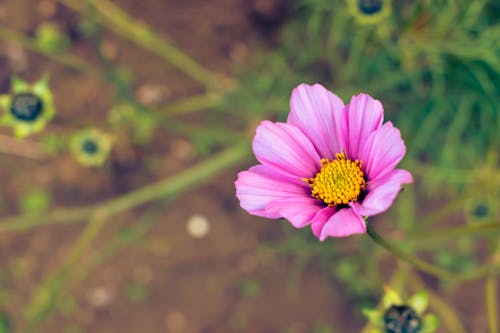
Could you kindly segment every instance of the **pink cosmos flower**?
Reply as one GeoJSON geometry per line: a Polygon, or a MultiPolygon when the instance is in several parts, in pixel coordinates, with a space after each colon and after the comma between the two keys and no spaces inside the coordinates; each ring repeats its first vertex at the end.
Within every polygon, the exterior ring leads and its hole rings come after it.
{"type": "Polygon", "coordinates": [[[241,207],[251,214],[267,218],[286,218],[296,229],[310,225],[315,236],[322,241],[329,237],[342,237],[366,232],[366,223],[364,217],[372,216],[386,211],[391,205],[404,184],[413,182],[412,177],[408,171],[395,168],[405,154],[406,149],[399,130],[390,122],[383,123],[383,108],[380,102],[365,94],[354,95],[347,106],[338,97],[318,84],[313,85],[301,84],[293,90],[290,105],[291,109],[286,123],[264,121],[258,126],[253,142],[253,151],[260,164],[239,173],[235,183],[236,191],[241,207]]]}

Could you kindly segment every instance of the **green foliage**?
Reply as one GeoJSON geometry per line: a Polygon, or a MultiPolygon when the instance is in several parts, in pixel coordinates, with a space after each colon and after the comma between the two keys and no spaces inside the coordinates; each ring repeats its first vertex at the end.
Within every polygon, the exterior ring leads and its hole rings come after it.
{"type": "MultiPolygon", "coordinates": [[[[291,89],[301,82],[321,83],[333,91],[347,103],[349,96],[365,91],[383,102],[386,118],[398,126],[407,145],[407,155],[403,166],[414,174],[419,186],[405,189],[392,213],[386,214],[387,223],[395,216],[394,226],[409,239],[414,231],[436,228],[434,224],[456,212],[459,218],[451,220],[449,226],[456,226],[465,218],[472,224],[498,221],[499,154],[500,134],[500,60],[499,26],[500,8],[495,1],[428,1],[408,2],[392,1],[391,14],[374,22],[361,24],[349,5],[352,1],[298,0],[289,20],[283,29],[279,47],[254,59],[251,68],[242,68],[240,75],[245,89],[240,89],[227,99],[227,107],[237,105],[237,110],[248,119],[263,118],[284,121],[289,110],[288,101],[291,89]],[[458,194],[468,198],[465,205],[459,200],[442,208],[448,197],[458,194]],[[287,97],[281,100],[275,96],[287,97]]],[[[340,240],[320,246],[310,238],[309,231],[299,232],[293,229],[275,249],[286,255],[307,256],[310,263],[320,263],[359,303],[376,293],[382,279],[380,260],[366,242],[358,240],[354,254],[342,248],[340,240]]],[[[477,242],[461,238],[444,251],[440,243],[397,242],[400,248],[410,253],[423,249],[431,251],[436,263],[457,272],[470,272],[478,266],[477,242]]],[[[434,318],[427,318],[429,331],[435,330],[434,318]]]]}
{"type": "Polygon", "coordinates": [[[260,57],[260,62],[249,71],[243,71],[244,91],[238,90],[232,102],[251,113],[279,111],[281,121],[288,110],[284,100],[276,105],[275,96],[289,96],[290,89],[300,82],[322,82],[343,98],[362,91],[367,92],[384,102],[386,117],[399,126],[408,145],[410,157],[434,162],[443,170],[474,167],[500,140],[500,114],[498,110],[500,91],[500,71],[498,35],[500,31],[497,20],[490,12],[499,9],[490,1],[394,2],[391,16],[375,24],[361,26],[348,12],[348,1],[297,0],[293,18],[284,29],[282,43],[278,51],[260,57]]]}

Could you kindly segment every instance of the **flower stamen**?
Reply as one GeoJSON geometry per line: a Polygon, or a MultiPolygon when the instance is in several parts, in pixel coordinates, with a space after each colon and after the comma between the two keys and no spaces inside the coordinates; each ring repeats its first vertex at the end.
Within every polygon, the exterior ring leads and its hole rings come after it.
{"type": "Polygon", "coordinates": [[[312,178],[304,178],[303,180],[311,186],[311,195],[315,198],[321,200],[329,206],[333,206],[345,204],[357,200],[366,185],[363,172],[361,169],[361,162],[357,160],[352,161],[346,158],[345,153],[336,154],[336,158],[331,161],[325,158],[321,159],[322,166],[319,172],[312,178]]]}

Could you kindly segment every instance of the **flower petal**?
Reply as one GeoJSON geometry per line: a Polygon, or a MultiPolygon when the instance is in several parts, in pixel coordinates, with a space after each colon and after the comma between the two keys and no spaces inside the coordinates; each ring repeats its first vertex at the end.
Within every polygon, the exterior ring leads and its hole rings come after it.
{"type": "Polygon", "coordinates": [[[362,234],[366,232],[366,226],[365,222],[359,213],[352,207],[343,208],[338,211],[330,217],[323,227],[320,235],[318,240],[323,241],[328,237],[345,237],[356,234],[362,234]]]}
{"type": "Polygon", "coordinates": [[[359,151],[371,133],[381,127],[383,120],[383,108],[381,103],[370,96],[366,94],[358,94],[360,95],[353,96],[350,102],[346,107],[347,112],[345,116],[347,117],[343,130],[344,142],[346,142],[346,152],[348,157],[354,159],[358,158],[359,154],[359,151]]]}
{"type": "Polygon", "coordinates": [[[336,213],[336,209],[333,207],[325,207],[316,213],[317,214],[313,217],[311,225],[311,229],[314,235],[319,239],[324,226],[328,220],[332,217],[332,215],[336,213]]]}
{"type": "Polygon", "coordinates": [[[369,181],[382,177],[394,169],[404,156],[407,151],[399,130],[393,126],[392,122],[387,122],[379,129],[371,134],[360,151],[359,157],[363,164],[364,170],[369,181]]]}
{"type": "Polygon", "coordinates": [[[319,84],[312,85],[302,84],[294,89],[291,96],[290,107],[290,111],[287,122],[297,127],[303,131],[313,144],[322,158],[332,158],[343,149],[343,145],[338,134],[344,106],[344,104],[341,99],[319,84]]]}
{"type": "Polygon", "coordinates": [[[301,228],[311,223],[314,216],[321,208],[317,199],[309,198],[307,196],[301,197],[296,196],[289,198],[276,200],[269,203],[266,209],[270,214],[276,214],[286,219],[296,228],[301,228]]]}
{"type": "Polygon", "coordinates": [[[334,214],[325,224],[321,232],[319,239],[323,242],[328,236],[335,237],[344,237],[356,234],[366,233],[366,225],[364,220],[361,215],[352,207],[341,209],[334,214]]]}
{"type": "Polygon", "coordinates": [[[236,181],[235,180],[236,195],[240,201],[240,206],[251,214],[268,218],[278,218],[283,217],[276,211],[269,212],[266,208],[270,202],[279,199],[295,197],[308,197],[306,183],[303,187],[289,180],[285,177],[263,165],[258,165],[251,168],[247,171],[240,172],[236,181]]]}
{"type": "Polygon", "coordinates": [[[356,205],[357,209],[362,216],[372,216],[384,212],[391,206],[397,195],[401,190],[403,184],[411,183],[413,179],[411,175],[407,170],[400,169],[396,169],[383,176],[373,181],[369,181],[367,185],[367,191],[368,193],[362,202],[356,205]]]}
{"type": "Polygon", "coordinates": [[[307,178],[313,176],[320,167],[320,158],[311,141],[306,137],[302,131],[293,125],[282,123],[273,123],[269,121],[263,121],[258,127],[252,145],[254,153],[258,161],[272,169],[290,177],[301,178],[307,178]]]}

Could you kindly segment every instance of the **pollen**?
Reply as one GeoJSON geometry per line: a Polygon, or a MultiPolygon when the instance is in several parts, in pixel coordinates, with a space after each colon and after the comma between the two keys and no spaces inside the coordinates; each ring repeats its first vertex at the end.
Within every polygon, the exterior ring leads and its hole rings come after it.
{"type": "Polygon", "coordinates": [[[333,206],[345,204],[357,200],[366,185],[363,172],[361,169],[361,163],[358,159],[353,161],[346,158],[344,152],[336,154],[336,158],[331,161],[325,158],[321,159],[322,166],[319,172],[312,178],[303,178],[311,187],[311,195],[315,198],[321,200],[329,206],[333,206]]]}

